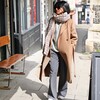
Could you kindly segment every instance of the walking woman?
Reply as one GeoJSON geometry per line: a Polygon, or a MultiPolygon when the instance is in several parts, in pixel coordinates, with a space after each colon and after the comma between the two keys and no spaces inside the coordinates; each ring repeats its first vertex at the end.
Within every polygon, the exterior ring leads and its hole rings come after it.
{"type": "Polygon", "coordinates": [[[48,63],[50,64],[50,74],[49,85],[48,96],[48,100],[57,100],[59,98],[61,99],[65,97],[67,92],[67,82],[72,83],[71,69],[71,65],[75,48],[77,41],[77,34],[75,28],[75,24],[74,26],[73,21],[70,17],[70,11],[69,4],[67,2],[63,1],[58,1],[54,6],[54,16],[50,18],[47,30],[47,36],[46,34],[45,44],[43,50],[43,59],[42,64],[45,63],[47,64],[48,63]],[[59,79],[58,88],[57,85],[57,75],[59,69],[59,79]],[[48,57],[50,58],[49,62],[44,62],[48,60],[46,60],[46,57],[48,57]]]}

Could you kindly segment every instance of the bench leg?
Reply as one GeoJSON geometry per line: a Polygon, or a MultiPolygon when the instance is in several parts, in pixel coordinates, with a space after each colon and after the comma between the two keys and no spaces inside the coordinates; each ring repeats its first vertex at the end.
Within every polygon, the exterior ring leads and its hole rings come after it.
{"type": "Polygon", "coordinates": [[[0,86],[0,90],[9,90],[11,89],[7,86],[2,86],[1,88],[0,86]]]}
{"type": "Polygon", "coordinates": [[[8,85],[6,86],[1,86],[0,89],[5,90],[10,90],[9,86],[10,86],[11,74],[11,70],[9,69],[8,68],[9,72],[9,78],[7,79],[8,83],[8,85]]]}
{"type": "Polygon", "coordinates": [[[10,84],[11,74],[11,69],[9,69],[9,75],[8,86],[9,88],[10,84]]]}
{"type": "Polygon", "coordinates": [[[23,66],[22,72],[11,72],[11,74],[16,74],[25,75],[25,71],[24,73],[25,67],[25,58],[22,60],[23,62],[22,68],[23,66]]]}
{"type": "Polygon", "coordinates": [[[23,74],[25,70],[25,57],[23,60],[23,74]]]}
{"type": "Polygon", "coordinates": [[[24,73],[25,69],[25,59],[26,58],[22,59],[23,63],[22,68],[23,66],[22,72],[11,72],[11,74],[16,74],[25,75],[25,71],[24,73]]]}

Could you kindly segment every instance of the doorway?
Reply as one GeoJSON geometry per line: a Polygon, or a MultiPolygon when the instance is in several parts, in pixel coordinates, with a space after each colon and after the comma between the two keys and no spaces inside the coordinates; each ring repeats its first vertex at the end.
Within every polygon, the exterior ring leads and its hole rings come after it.
{"type": "MultiPolygon", "coordinates": [[[[4,36],[6,32],[5,27],[5,0],[0,0],[0,36],[4,36]]],[[[1,49],[0,47],[0,61],[6,58],[6,47],[2,47],[1,49]]]]}

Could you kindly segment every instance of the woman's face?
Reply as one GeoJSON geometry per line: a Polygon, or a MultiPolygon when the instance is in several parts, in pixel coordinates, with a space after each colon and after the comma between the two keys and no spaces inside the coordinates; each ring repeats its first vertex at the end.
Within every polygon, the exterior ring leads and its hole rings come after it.
{"type": "Polygon", "coordinates": [[[58,9],[57,7],[56,9],[56,14],[58,15],[64,13],[64,9],[62,8],[58,9]]]}

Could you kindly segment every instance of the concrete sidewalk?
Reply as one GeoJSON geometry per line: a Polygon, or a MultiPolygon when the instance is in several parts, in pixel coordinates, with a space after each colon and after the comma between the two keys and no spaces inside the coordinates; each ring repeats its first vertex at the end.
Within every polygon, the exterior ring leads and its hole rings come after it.
{"type": "MultiPolygon", "coordinates": [[[[42,52],[41,50],[26,58],[26,62],[25,73],[27,74],[23,75],[13,75],[11,76],[12,78],[10,86],[12,88],[9,90],[0,90],[0,100],[47,100],[48,85],[49,79],[48,77],[44,78],[42,83],[38,78],[39,74],[39,67],[42,57],[42,52]]],[[[89,54],[85,54],[77,53],[76,51],[75,56],[76,71],[77,75],[75,79],[73,76],[73,82],[72,84],[68,84],[68,91],[65,100],[88,100],[89,86],[90,71],[91,55],[89,54]]],[[[21,66],[22,62],[18,64],[17,64],[15,68],[17,68],[14,70],[19,70],[19,66],[21,66]]],[[[7,83],[5,82],[0,82],[0,85],[5,84],[7,83]]],[[[0,77],[4,77],[2,74],[0,77]]]]}

